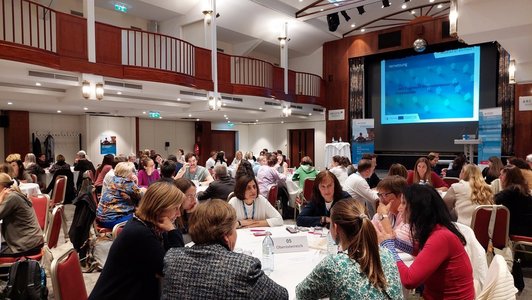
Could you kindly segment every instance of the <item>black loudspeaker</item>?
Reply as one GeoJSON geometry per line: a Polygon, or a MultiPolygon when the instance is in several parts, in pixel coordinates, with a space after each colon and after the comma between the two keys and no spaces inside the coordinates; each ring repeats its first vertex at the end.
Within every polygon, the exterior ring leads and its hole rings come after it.
{"type": "Polygon", "coordinates": [[[327,21],[329,29],[332,32],[336,31],[340,23],[340,21],[338,13],[327,14],[327,21]]]}
{"type": "Polygon", "coordinates": [[[169,142],[165,142],[165,147],[169,147],[170,145],[170,143],[169,142]]]}
{"type": "Polygon", "coordinates": [[[0,128],[8,127],[9,125],[9,119],[7,115],[0,115],[0,128]]]}

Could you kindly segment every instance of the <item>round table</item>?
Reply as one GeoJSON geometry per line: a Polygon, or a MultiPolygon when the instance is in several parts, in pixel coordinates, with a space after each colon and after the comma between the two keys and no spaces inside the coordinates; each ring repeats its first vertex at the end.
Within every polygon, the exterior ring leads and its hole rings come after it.
{"type": "Polygon", "coordinates": [[[22,183],[20,184],[19,185],[19,189],[25,194],[29,197],[30,197],[37,194],[41,194],[40,188],[38,184],[36,183],[22,183]]]}

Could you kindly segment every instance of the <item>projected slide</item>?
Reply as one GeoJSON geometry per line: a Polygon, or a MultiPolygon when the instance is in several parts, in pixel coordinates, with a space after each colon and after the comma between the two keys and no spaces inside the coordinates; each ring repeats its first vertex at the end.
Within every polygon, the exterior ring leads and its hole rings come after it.
{"type": "Polygon", "coordinates": [[[478,121],[479,95],[480,46],[471,47],[451,50],[443,52],[419,55],[398,59],[381,61],[381,124],[395,124],[441,122],[472,121],[478,121]]]}

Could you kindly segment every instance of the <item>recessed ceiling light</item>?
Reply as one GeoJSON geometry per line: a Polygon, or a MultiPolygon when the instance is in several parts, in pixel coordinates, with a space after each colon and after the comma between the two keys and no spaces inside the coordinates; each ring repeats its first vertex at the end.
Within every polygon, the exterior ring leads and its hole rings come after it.
{"type": "Polygon", "coordinates": [[[57,110],[57,113],[61,113],[62,111],[61,110],[57,110]]]}
{"type": "Polygon", "coordinates": [[[323,11],[323,9],[320,9],[320,11],[323,11]]]}
{"type": "Polygon", "coordinates": [[[35,85],[37,86],[41,86],[42,84],[38,82],[36,82],[35,85]]]}
{"type": "Polygon", "coordinates": [[[432,3],[436,0],[429,0],[430,3],[432,3]]]}
{"type": "Polygon", "coordinates": [[[200,121],[199,117],[198,119],[197,117],[196,121],[200,121]]]}
{"type": "Polygon", "coordinates": [[[361,32],[365,32],[365,29],[363,28],[362,27],[361,32]]]}
{"type": "Polygon", "coordinates": [[[228,123],[230,123],[229,119],[227,122],[228,123]]]}
{"type": "Polygon", "coordinates": [[[413,10],[412,9],[411,14],[415,14],[415,10],[413,10]]]}
{"type": "Polygon", "coordinates": [[[407,5],[406,4],[402,4],[401,8],[404,9],[408,8],[407,7],[407,5]]]}
{"type": "Polygon", "coordinates": [[[355,24],[351,24],[351,28],[354,28],[356,25],[355,24]]]}
{"type": "Polygon", "coordinates": [[[141,112],[144,114],[146,114],[146,111],[141,112]]]}
{"type": "Polygon", "coordinates": [[[121,91],[117,91],[117,94],[120,95],[123,93],[121,91]]]}
{"type": "Polygon", "coordinates": [[[439,9],[441,9],[443,6],[444,5],[440,4],[436,7],[439,9]]]}
{"type": "Polygon", "coordinates": [[[227,118],[227,116],[228,115],[224,114],[224,118],[227,118]]]}
{"type": "Polygon", "coordinates": [[[262,110],[264,108],[260,107],[259,106],[259,110],[262,110]]]}
{"type": "Polygon", "coordinates": [[[255,120],[255,122],[259,122],[259,120],[255,120]]]}
{"type": "Polygon", "coordinates": [[[310,116],[312,116],[312,113],[307,114],[310,116]]]}
{"type": "Polygon", "coordinates": [[[88,107],[87,107],[82,108],[86,111],[87,109],[88,111],[88,107]]]}
{"type": "Polygon", "coordinates": [[[162,119],[164,117],[160,116],[159,119],[162,119]]]}
{"type": "Polygon", "coordinates": [[[7,102],[8,105],[12,105],[14,103],[12,102],[7,102]]]}
{"type": "Polygon", "coordinates": [[[284,124],[284,121],[281,121],[281,124],[284,124]]]}
{"type": "Polygon", "coordinates": [[[177,101],[181,101],[181,98],[177,98],[177,101]]]}
{"type": "Polygon", "coordinates": [[[188,117],[192,117],[192,114],[188,114],[188,117]]]}

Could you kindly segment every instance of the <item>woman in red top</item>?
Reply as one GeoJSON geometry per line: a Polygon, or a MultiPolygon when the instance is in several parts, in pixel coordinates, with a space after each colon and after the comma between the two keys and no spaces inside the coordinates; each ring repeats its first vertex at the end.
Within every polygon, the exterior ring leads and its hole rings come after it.
{"type": "Polygon", "coordinates": [[[439,190],[443,191],[447,191],[449,185],[443,181],[435,172],[430,169],[430,163],[428,159],[424,157],[420,157],[416,162],[415,166],[413,171],[408,172],[407,182],[410,186],[415,183],[424,184],[430,185],[439,190]]]}
{"type": "Polygon", "coordinates": [[[435,299],[472,300],[475,296],[472,266],[464,247],[466,243],[465,239],[452,222],[451,217],[442,199],[434,188],[427,185],[414,184],[406,189],[404,194],[406,202],[405,216],[411,226],[411,235],[418,247],[419,251],[413,263],[408,267],[398,256],[394,246],[393,233],[378,232],[381,245],[389,249],[395,256],[402,284],[407,288],[412,289],[424,284],[423,299],[435,299]]]}

